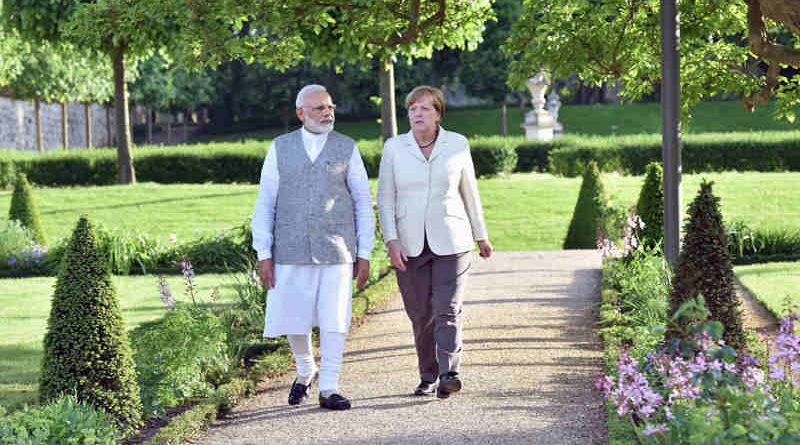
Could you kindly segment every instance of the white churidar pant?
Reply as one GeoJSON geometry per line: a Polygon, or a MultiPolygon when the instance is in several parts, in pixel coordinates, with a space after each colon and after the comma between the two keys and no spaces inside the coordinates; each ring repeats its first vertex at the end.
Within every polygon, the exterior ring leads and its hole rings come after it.
{"type": "Polygon", "coordinates": [[[264,338],[274,338],[283,335],[295,335],[310,334],[313,326],[318,326],[320,331],[348,333],[351,321],[353,264],[349,263],[332,265],[297,265],[275,264],[275,287],[268,292],[265,321],[264,338]]]}

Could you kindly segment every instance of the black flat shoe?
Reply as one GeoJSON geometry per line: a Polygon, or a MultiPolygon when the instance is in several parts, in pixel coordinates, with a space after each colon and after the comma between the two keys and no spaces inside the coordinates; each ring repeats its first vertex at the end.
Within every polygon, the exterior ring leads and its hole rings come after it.
{"type": "Polygon", "coordinates": [[[453,393],[460,391],[462,387],[462,383],[456,374],[443,374],[440,379],[436,394],[438,398],[442,399],[446,399],[453,393]]]}
{"type": "Polygon", "coordinates": [[[429,395],[433,394],[436,390],[437,386],[436,382],[429,382],[422,380],[416,388],[413,395],[420,396],[429,395]]]}
{"type": "Polygon", "coordinates": [[[349,400],[343,396],[335,393],[327,397],[323,397],[320,393],[319,398],[319,404],[321,408],[332,410],[347,410],[351,408],[351,404],[349,400]]]}
{"type": "Polygon", "coordinates": [[[288,398],[288,405],[298,405],[304,402],[308,399],[309,391],[309,385],[304,385],[297,382],[296,378],[291,387],[290,392],[288,398]]]}

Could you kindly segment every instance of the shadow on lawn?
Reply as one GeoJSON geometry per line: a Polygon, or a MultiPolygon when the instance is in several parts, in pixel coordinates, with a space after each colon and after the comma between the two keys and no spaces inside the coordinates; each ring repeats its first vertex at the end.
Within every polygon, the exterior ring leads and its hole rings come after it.
{"type": "MultiPolygon", "coordinates": [[[[88,213],[93,210],[108,209],[118,209],[134,207],[138,207],[144,205],[158,204],[165,203],[186,201],[187,197],[182,197],[148,200],[131,202],[116,204],[103,205],[88,207],[62,208],[40,212],[41,215],[64,213],[88,213]]],[[[191,201],[196,202],[205,199],[210,199],[234,196],[252,195],[253,191],[243,191],[231,193],[218,193],[205,195],[197,194],[191,196],[191,201]]]]}
{"type": "Polygon", "coordinates": [[[30,344],[25,345],[0,345],[0,405],[10,410],[21,408],[23,404],[35,402],[37,395],[37,389],[42,352],[41,348],[36,348],[30,344]]]}

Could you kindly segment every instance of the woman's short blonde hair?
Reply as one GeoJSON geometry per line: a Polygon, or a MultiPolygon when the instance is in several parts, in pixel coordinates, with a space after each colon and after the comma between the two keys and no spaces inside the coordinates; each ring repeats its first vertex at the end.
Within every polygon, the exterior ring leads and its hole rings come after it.
{"type": "Polygon", "coordinates": [[[444,117],[446,105],[443,92],[438,88],[427,85],[420,85],[411,90],[411,92],[407,95],[405,103],[407,110],[414,103],[423,97],[423,96],[430,95],[432,99],[434,107],[439,113],[440,117],[444,117]]]}

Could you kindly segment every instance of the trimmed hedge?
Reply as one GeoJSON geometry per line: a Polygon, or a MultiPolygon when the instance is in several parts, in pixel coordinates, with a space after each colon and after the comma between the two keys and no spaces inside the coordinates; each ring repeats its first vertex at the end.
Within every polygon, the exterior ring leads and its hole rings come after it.
{"type": "Polygon", "coordinates": [[[9,220],[16,220],[23,226],[30,230],[34,241],[41,246],[46,246],[48,243],[46,235],[41,223],[41,221],[33,190],[24,173],[18,173],[12,197],[8,216],[9,220]]]}
{"type": "Polygon", "coordinates": [[[514,171],[519,172],[547,172],[549,168],[549,153],[559,146],[550,142],[523,141],[516,145],[515,150],[517,157],[517,164],[514,171]]]}
{"type": "MultiPolygon", "coordinates": [[[[580,176],[590,160],[596,161],[601,171],[642,175],[647,164],[662,159],[661,136],[657,134],[611,137],[562,135],[549,142],[530,142],[521,137],[481,137],[470,140],[476,171],[479,176],[492,176],[512,172],[548,172],[566,176],[580,176]]],[[[269,145],[269,141],[248,141],[240,143],[217,143],[169,147],[137,147],[134,153],[138,180],[145,182],[170,183],[258,183],[265,153],[269,145]]],[[[682,157],[683,171],[688,173],[710,171],[738,170],[761,171],[800,171],[800,131],[783,132],[711,133],[686,136],[682,143],[682,157]]],[[[12,150],[0,150],[0,188],[7,188],[14,184],[16,172],[25,172],[32,183],[42,186],[87,185],[108,185],[117,183],[116,151],[107,149],[78,149],[44,154],[23,153],[12,150]]],[[[358,145],[369,177],[375,178],[378,174],[382,145],[379,139],[359,140],[358,145]]]]}
{"type": "Polygon", "coordinates": [[[475,167],[475,172],[477,177],[488,177],[507,174],[513,172],[517,164],[517,154],[515,150],[515,140],[498,136],[492,137],[484,137],[476,138],[470,141],[470,146],[473,163],[475,167]]]}
{"type": "MultiPolygon", "coordinates": [[[[785,132],[721,133],[709,133],[686,136],[682,142],[681,154],[683,171],[689,173],[732,170],[741,171],[800,171],[800,131],[785,132]]],[[[662,156],[661,135],[640,135],[619,137],[587,137],[563,136],[549,153],[549,172],[568,176],[580,175],[590,160],[597,162],[603,172],[615,171],[625,174],[644,174],[646,165],[651,162],[660,162],[662,156]]]]}
{"type": "Polygon", "coordinates": [[[93,227],[85,215],[79,219],[62,261],[52,300],[45,337],[39,389],[40,400],[45,402],[59,398],[62,394],[74,394],[77,398],[103,410],[113,417],[125,436],[141,425],[142,407],[128,335],[122,318],[119,300],[104,258],[99,251],[93,227]]]}

